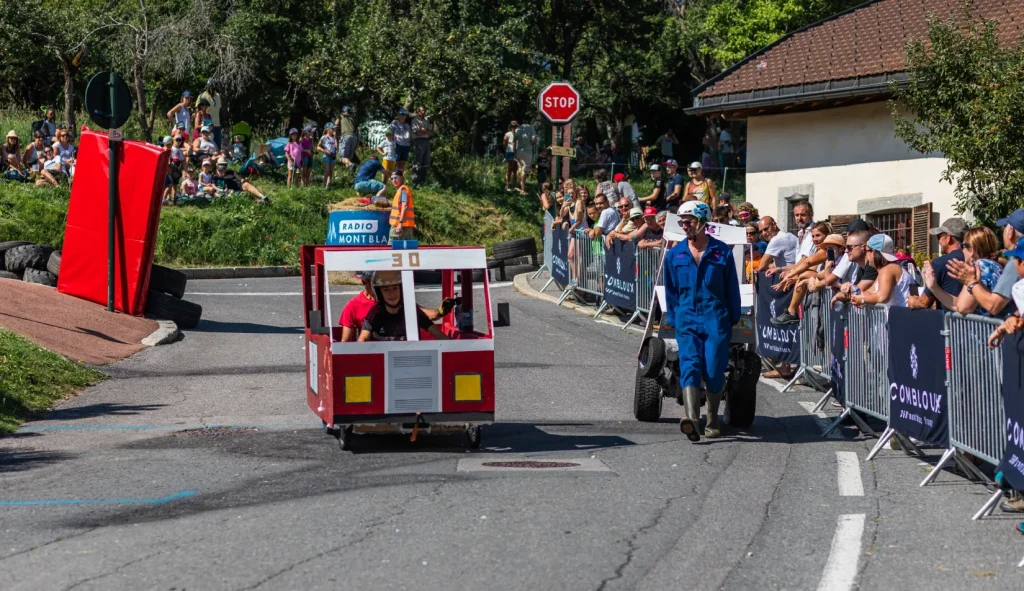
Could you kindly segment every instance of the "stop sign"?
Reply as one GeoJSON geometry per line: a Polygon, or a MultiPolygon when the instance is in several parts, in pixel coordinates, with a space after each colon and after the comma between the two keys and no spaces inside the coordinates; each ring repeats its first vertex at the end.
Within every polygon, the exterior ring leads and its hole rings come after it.
{"type": "Polygon", "coordinates": [[[553,82],[545,87],[538,96],[538,110],[553,124],[569,123],[578,113],[580,106],[580,94],[571,84],[564,82],[553,82]]]}

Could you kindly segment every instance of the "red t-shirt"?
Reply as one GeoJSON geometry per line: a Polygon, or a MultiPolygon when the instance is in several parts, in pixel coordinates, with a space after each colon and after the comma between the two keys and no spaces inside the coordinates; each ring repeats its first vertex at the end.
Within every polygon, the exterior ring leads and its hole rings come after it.
{"type": "Polygon", "coordinates": [[[366,317],[376,304],[376,301],[366,296],[365,292],[360,292],[347,303],[342,312],[339,322],[340,326],[344,327],[348,327],[355,331],[357,335],[361,329],[364,321],[366,317]]]}

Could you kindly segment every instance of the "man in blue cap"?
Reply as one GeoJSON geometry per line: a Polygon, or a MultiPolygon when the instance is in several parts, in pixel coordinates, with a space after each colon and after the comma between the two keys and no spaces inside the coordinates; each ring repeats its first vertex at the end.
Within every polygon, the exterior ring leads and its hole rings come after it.
{"type": "MultiPolygon", "coordinates": [[[[1013,286],[1021,277],[1018,272],[1015,258],[1011,258],[1006,264],[995,286],[991,291],[977,282],[978,268],[962,261],[952,260],[947,265],[947,273],[966,286],[971,286],[971,293],[980,306],[986,309],[993,316],[1003,316],[1005,307],[1013,303],[1013,286]]],[[[1024,209],[1017,209],[1008,216],[997,220],[996,225],[1002,228],[1002,239],[1004,247],[1008,250],[1015,249],[1018,243],[1024,236],[1024,209]]],[[[1015,257],[1010,251],[1009,256],[1015,257]]]]}
{"type": "Polygon", "coordinates": [[[339,139],[338,157],[341,163],[348,168],[355,167],[355,150],[359,140],[359,131],[353,113],[351,106],[343,106],[341,115],[335,122],[339,139]]]}

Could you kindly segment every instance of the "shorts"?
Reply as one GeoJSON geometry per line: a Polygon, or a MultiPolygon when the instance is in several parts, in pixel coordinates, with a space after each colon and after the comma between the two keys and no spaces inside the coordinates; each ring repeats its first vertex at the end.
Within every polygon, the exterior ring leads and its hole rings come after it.
{"type": "Polygon", "coordinates": [[[354,189],[361,194],[375,194],[384,188],[384,184],[376,179],[371,179],[364,181],[356,182],[354,185],[354,189]]]}
{"type": "Polygon", "coordinates": [[[287,169],[290,171],[294,171],[298,169],[299,167],[293,162],[288,162],[287,169]]]}
{"type": "Polygon", "coordinates": [[[303,168],[307,168],[312,167],[312,157],[310,156],[303,156],[302,161],[302,166],[303,168]]]}
{"type": "Polygon", "coordinates": [[[325,165],[330,165],[335,163],[335,157],[324,154],[322,158],[322,163],[325,165]]]}
{"type": "Polygon", "coordinates": [[[356,135],[346,135],[341,137],[339,150],[340,158],[351,160],[354,156],[356,144],[356,135]]]}
{"type": "Polygon", "coordinates": [[[234,179],[225,179],[225,189],[229,191],[239,192],[243,192],[242,184],[238,181],[234,179]]]}
{"type": "Polygon", "coordinates": [[[524,158],[517,158],[516,161],[520,172],[524,174],[528,172],[531,168],[533,164],[533,160],[532,156],[524,158]]]}
{"type": "Polygon", "coordinates": [[[514,152],[505,152],[504,159],[505,163],[514,163],[515,161],[515,156],[514,152]]]}
{"type": "Polygon", "coordinates": [[[390,228],[389,235],[389,242],[392,240],[411,240],[414,236],[415,227],[393,227],[390,228]]]}
{"type": "Polygon", "coordinates": [[[382,165],[386,172],[389,174],[395,170],[397,166],[397,161],[385,159],[382,161],[382,165]]]}
{"type": "Polygon", "coordinates": [[[406,145],[396,145],[398,161],[403,162],[407,161],[409,156],[410,150],[410,146],[406,145]]]}

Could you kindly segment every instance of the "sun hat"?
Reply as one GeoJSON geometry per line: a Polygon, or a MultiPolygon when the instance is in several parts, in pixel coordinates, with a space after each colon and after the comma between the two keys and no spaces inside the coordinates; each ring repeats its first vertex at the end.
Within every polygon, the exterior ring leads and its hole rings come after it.
{"type": "Polygon", "coordinates": [[[639,217],[643,217],[644,213],[639,207],[633,207],[629,213],[629,218],[631,219],[639,217]]]}
{"type": "Polygon", "coordinates": [[[658,214],[658,210],[656,208],[652,207],[649,206],[644,209],[643,214],[644,215],[656,216],[658,214]]]}
{"type": "Polygon", "coordinates": [[[845,247],[845,242],[841,234],[829,234],[822,242],[822,246],[827,245],[834,245],[840,247],[845,247]]]}
{"type": "Polygon", "coordinates": [[[16,131],[12,129],[6,135],[7,138],[19,138],[19,137],[16,131]]]}
{"type": "Polygon", "coordinates": [[[696,161],[692,162],[691,163],[688,167],[689,170],[695,170],[702,169],[702,166],[700,162],[696,161]]]}
{"type": "Polygon", "coordinates": [[[169,136],[164,136],[161,141],[162,145],[171,145],[172,143],[172,138],[169,136]]]}
{"type": "Polygon", "coordinates": [[[867,247],[872,250],[881,253],[884,259],[891,262],[895,262],[899,259],[894,255],[894,244],[892,238],[885,234],[876,234],[867,241],[867,247]]]}
{"type": "Polygon", "coordinates": [[[288,134],[289,136],[293,134],[299,133],[298,129],[294,128],[290,128],[292,129],[289,129],[288,134]]]}
{"type": "Polygon", "coordinates": [[[324,127],[325,130],[329,129],[333,129],[335,128],[335,124],[332,122],[327,122],[324,127]]]}
{"type": "Polygon", "coordinates": [[[373,273],[373,285],[377,287],[399,285],[402,283],[401,271],[377,271],[373,273]]]}
{"type": "Polygon", "coordinates": [[[209,126],[204,125],[204,126],[201,127],[201,133],[205,133],[212,132],[212,128],[209,126]]]}

